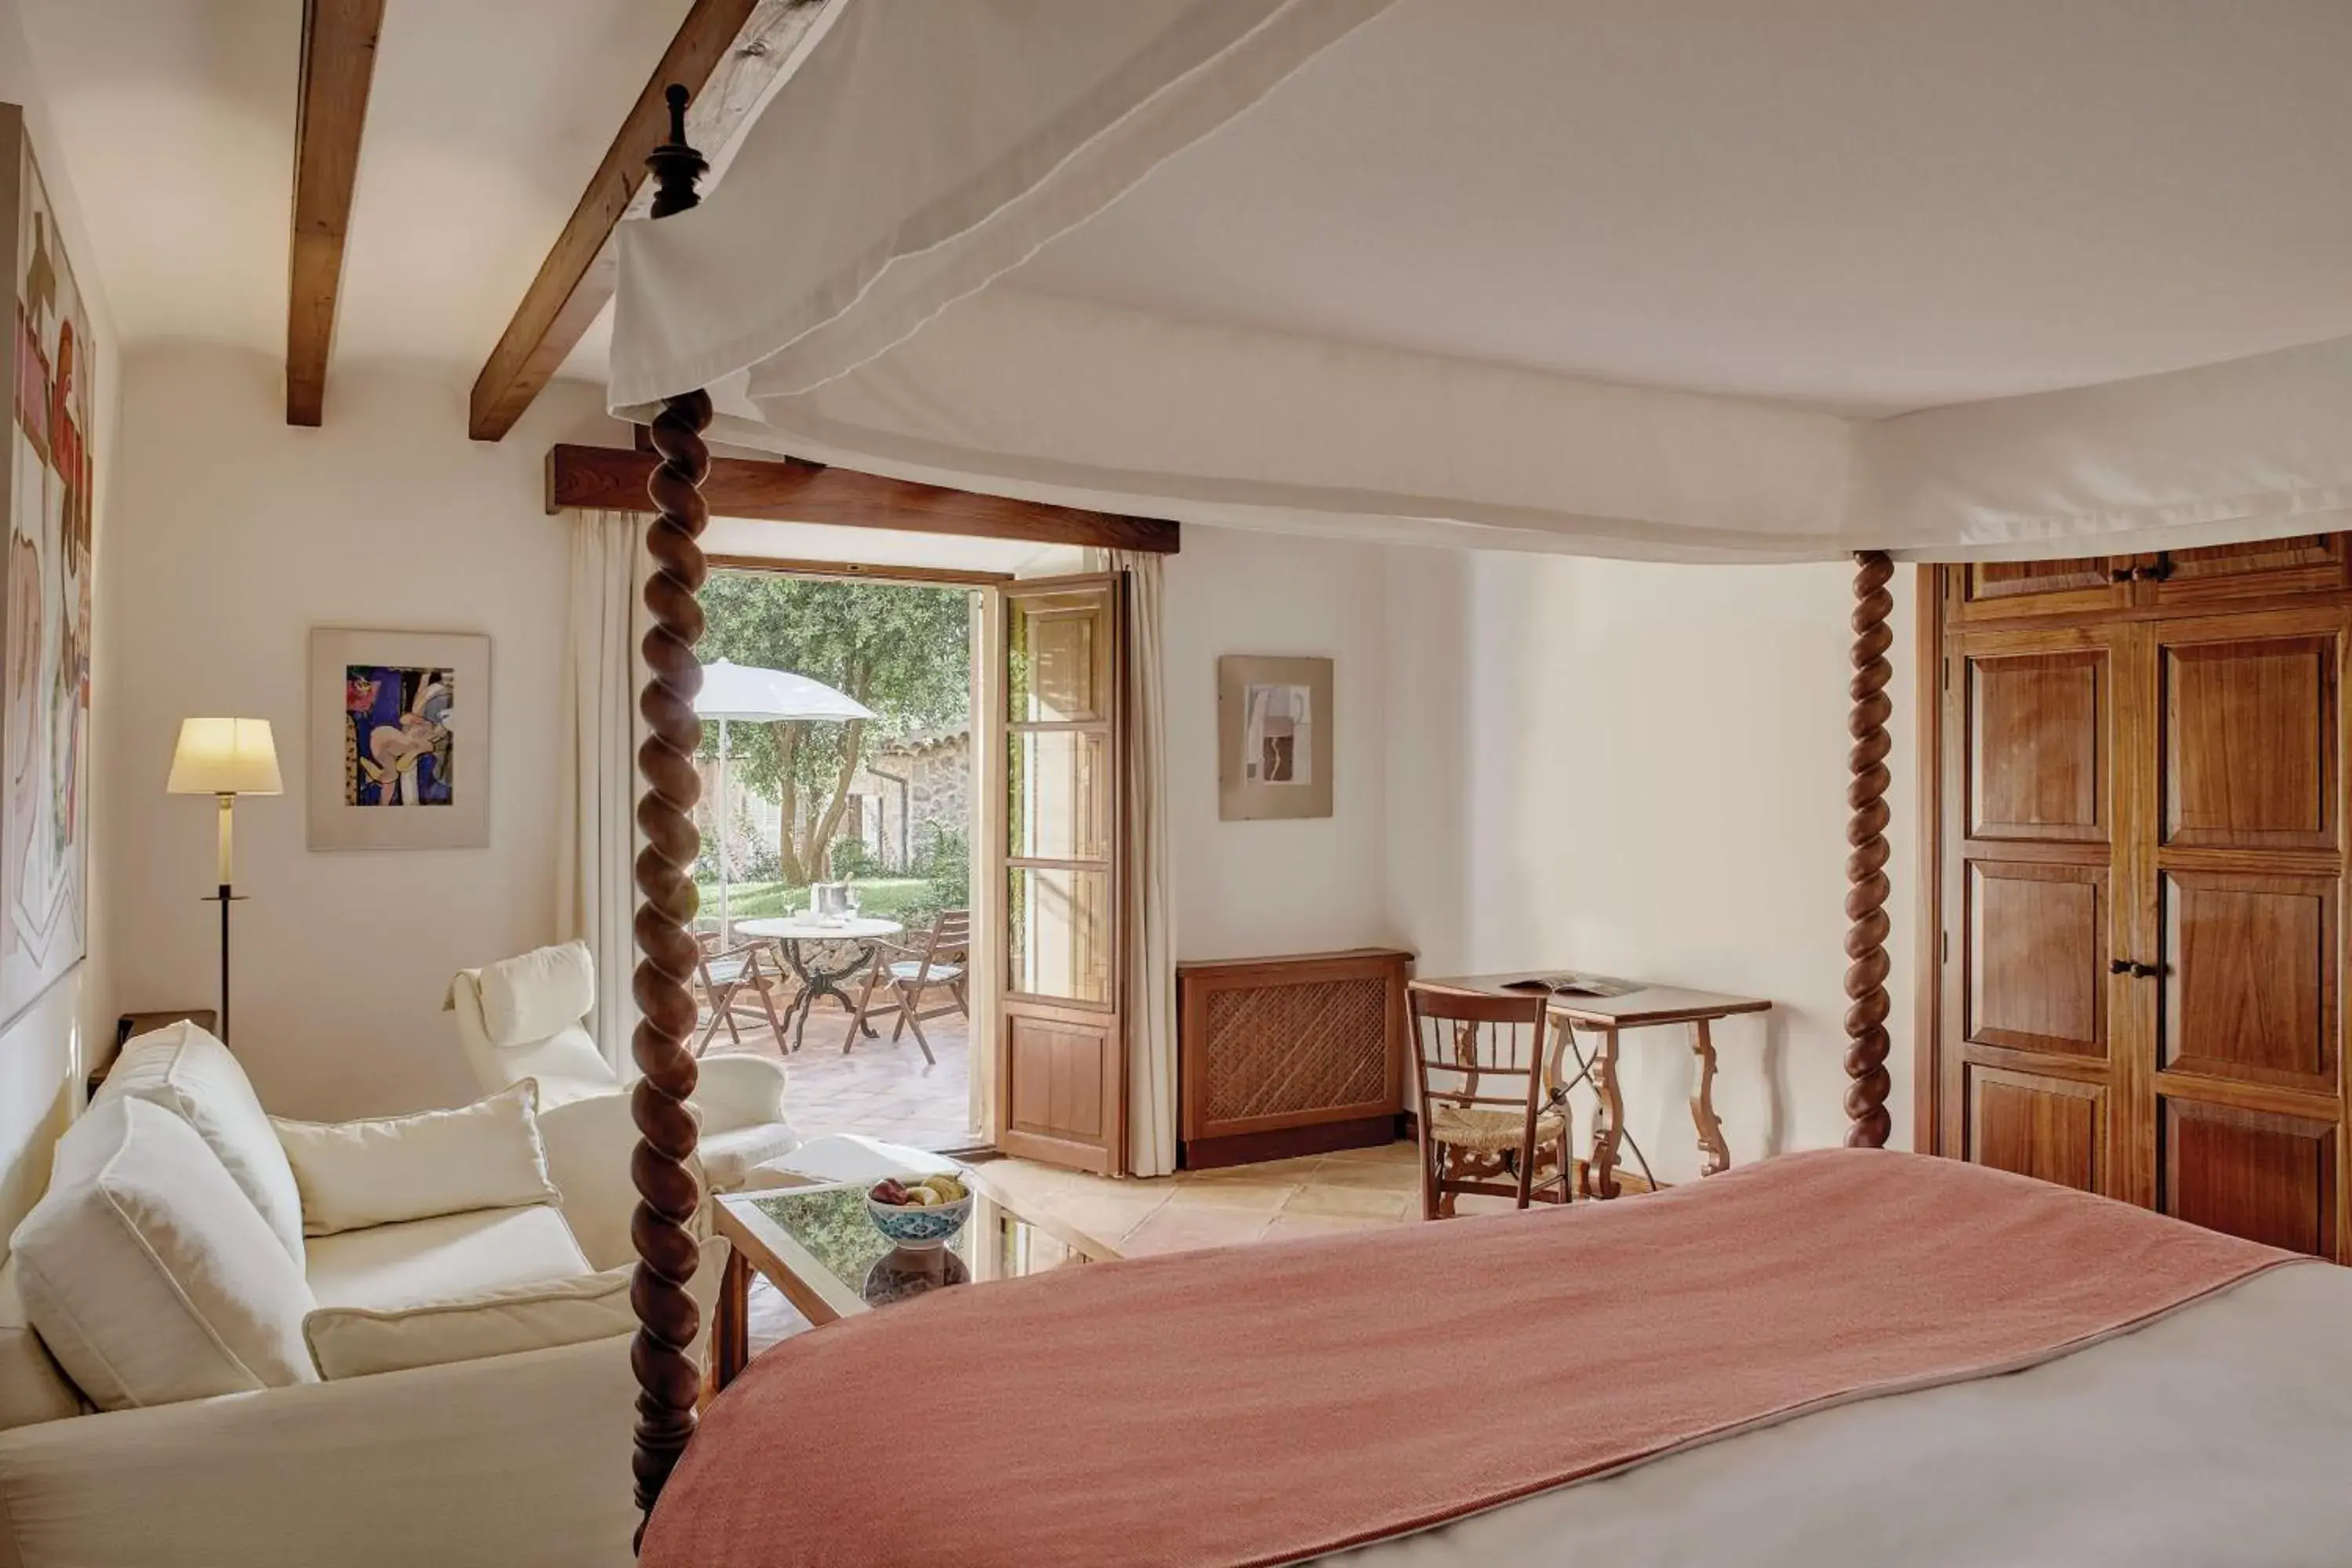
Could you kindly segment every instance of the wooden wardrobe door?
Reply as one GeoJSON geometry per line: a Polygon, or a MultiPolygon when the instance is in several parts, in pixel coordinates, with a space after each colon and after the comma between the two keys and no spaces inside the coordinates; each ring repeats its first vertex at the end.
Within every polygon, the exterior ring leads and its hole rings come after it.
{"type": "Polygon", "coordinates": [[[2125,1195],[2117,1111],[2128,1089],[2118,1068],[2111,960],[2118,940],[2118,847],[2131,829],[2115,765],[2123,742],[2116,703],[2120,628],[1960,633],[1950,645],[1944,668],[1943,891],[1941,1146],[1971,1160],[2111,1195],[2125,1195]]]}
{"type": "Polygon", "coordinates": [[[2154,1134],[2147,1152],[2158,1206],[2181,1217],[2294,1250],[2352,1257],[2347,1228],[2343,1103],[2345,611],[2329,606],[2158,622],[2151,628],[2158,731],[2152,882],[2158,949],[2139,958],[2156,970],[2138,982],[2157,995],[2154,1064],[2144,1110],[2154,1134]]]}

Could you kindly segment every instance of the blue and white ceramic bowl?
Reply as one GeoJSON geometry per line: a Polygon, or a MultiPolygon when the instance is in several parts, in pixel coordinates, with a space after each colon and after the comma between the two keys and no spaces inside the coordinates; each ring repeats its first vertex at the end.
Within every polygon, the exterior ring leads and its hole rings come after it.
{"type": "Polygon", "coordinates": [[[886,1205],[873,1198],[869,1192],[866,1201],[868,1218],[881,1235],[898,1247],[918,1250],[940,1247],[958,1234],[969,1219],[973,1200],[968,1192],[964,1197],[944,1205],[923,1206],[886,1205]]]}

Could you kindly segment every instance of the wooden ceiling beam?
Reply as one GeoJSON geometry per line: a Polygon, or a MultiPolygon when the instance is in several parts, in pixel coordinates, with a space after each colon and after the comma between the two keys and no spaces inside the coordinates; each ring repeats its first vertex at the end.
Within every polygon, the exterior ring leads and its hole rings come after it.
{"type": "Polygon", "coordinates": [[[319,426],[359,155],[385,0],[306,0],[289,248],[289,288],[286,371],[288,423],[319,426]]]}
{"type": "MultiPolygon", "coordinates": [[[[1034,502],[896,479],[801,460],[714,458],[700,492],[712,515],[1174,553],[1180,549],[1181,526],[1173,521],[1129,516],[1034,502]]],[[[547,510],[583,508],[651,512],[646,482],[659,460],[653,453],[559,443],[550,452],[547,510]]]]}
{"type": "Polygon", "coordinates": [[[666,88],[683,84],[694,97],[688,122],[689,142],[713,155],[728,147],[823,10],[822,0],[696,0],[640,94],[473,385],[468,430],[474,439],[497,441],[509,432],[574,349],[615,291],[615,228],[625,217],[640,215],[651,203],[645,157],[667,137],[666,88]]]}

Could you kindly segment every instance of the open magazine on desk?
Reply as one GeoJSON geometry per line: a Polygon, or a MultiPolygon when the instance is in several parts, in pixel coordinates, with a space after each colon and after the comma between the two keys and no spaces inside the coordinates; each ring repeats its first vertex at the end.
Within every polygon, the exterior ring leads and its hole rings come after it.
{"type": "Polygon", "coordinates": [[[1516,991],[1546,992],[1555,995],[1607,998],[1623,996],[1643,988],[1637,984],[1612,977],[1577,972],[1559,972],[1532,975],[1506,983],[1504,988],[1516,991]]]}

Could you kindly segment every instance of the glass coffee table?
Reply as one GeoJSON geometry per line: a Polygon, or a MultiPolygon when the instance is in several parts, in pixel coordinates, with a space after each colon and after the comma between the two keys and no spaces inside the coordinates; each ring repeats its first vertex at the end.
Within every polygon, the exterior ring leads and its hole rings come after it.
{"type": "Polygon", "coordinates": [[[812,1324],[820,1326],[938,1289],[1037,1273],[1118,1257],[1113,1248],[1065,1224],[1017,1206],[990,1184],[982,1167],[958,1171],[974,1198],[971,1219],[950,1243],[927,1250],[896,1248],[872,1226],[865,1207],[868,1182],[828,1183],[727,1194],[715,1199],[714,1228],[731,1244],[713,1332],[716,1385],[723,1389],[750,1361],[749,1291],[754,1273],[772,1283],[812,1324]]]}

